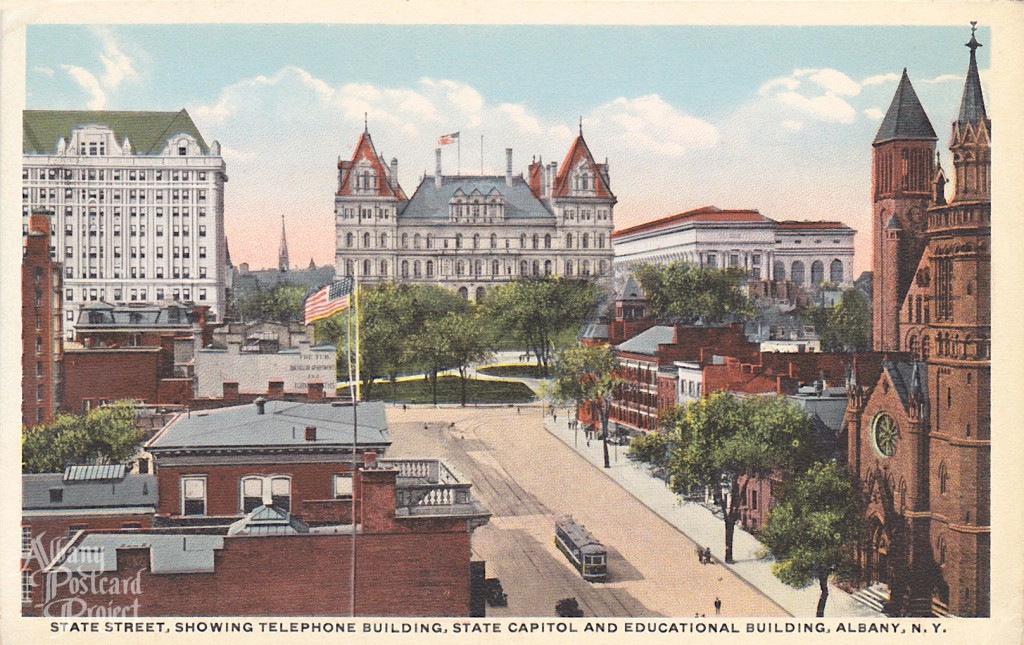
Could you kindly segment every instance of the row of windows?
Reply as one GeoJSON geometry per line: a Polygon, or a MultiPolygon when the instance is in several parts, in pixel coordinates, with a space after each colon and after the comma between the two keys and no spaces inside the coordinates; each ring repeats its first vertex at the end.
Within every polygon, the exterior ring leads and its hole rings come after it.
{"type": "MultiPolygon", "coordinates": [[[[291,512],[291,475],[248,475],[239,479],[239,512],[247,514],[263,505],[271,505],[287,512],[291,512]]],[[[181,514],[188,516],[203,516],[207,514],[207,477],[203,475],[187,475],[180,478],[181,494],[181,514]]],[[[332,480],[335,499],[352,497],[353,492],[352,475],[334,475],[332,480]]]]}
{"type": "Polygon", "coordinates": [[[375,218],[388,220],[393,213],[391,208],[382,208],[378,206],[368,207],[359,206],[361,207],[344,207],[335,212],[344,220],[358,219],[361,220],[371,220],[375,218]]]}
{"type": "MultiPolygon", "coordinates": [[[[590,260],[565,260],[563,275],[570,276],[577,274],[581,276],[590,276],[594,271],[598,275],[606,275],[609,265],[605,259],[591,264],[590,260]]],[[[435,277],[435,263],[431,259],[422,263],[418,260],[413,261],[403,260],[400,265],[400,277],[435,277]]],[[[519,276],[530,276],[553,275],[557,263],[551,260],[529,262],[524,260],[519,263],[519,276]]],[[[486,265],[483,260],[469,261],[456,260],[450,267],[454,276],[484,276],[486,265]]],[[[367,276],[374,275],[375,262],[368,259],[362,261],[362,271],[360,275],[367,276]]],[[[501,262],[493,259],[490,264],[490,276],[501,276],[501,262]]],[[[389,264],[387,260],[381,260],[379,266],[378,276],[386,278],[389,274],[389,264]]],[[[352,276],[358,264],[353,260],[346,260],[345,275],[352,276]]],[[[514,264],[505,264],[505,275],[512,275],[514,264]]]]}
{"type": "MultiPolygon", "coordinates": [[[[80,279],[107,279],[105,267],[81,267],[79,274],[80,279]]],[[[174,266],[166,273],[169,277],[177,279],[186,278],[191,278],[191,268],[187,266],[182,267],[174,266]]],[[[130,266],[127,278],[146,279],[147,275],[146,267],[130,266]]],[[[121,266],[115,266],[111,273],[110,279],[123,279],[121,266]]],[[[165,279],[165,268],[158,265],[155,269],[155,279],[165,279]]],[[[208,275],[208,268],[201,265],[198,270],[198,279],[205,279],[208,275]]],[[[65,267],[65,278],[75,279],[73,267],[65,267]]],[[[144,252],[141,258],[145,258],[144,252]]],[[[120,258],[120,254],[114,257],[120,258]]]]}
{"type": "Polygon", "coordinates": [[[166,180],[175,181],[205,181],[207,177],[207,171],[148,169],[131,170],[127,169],[98,169],[94,168],[80,169],[75,173],[74,169],[64,168],[31,168],[23,167],[23,180],[74,180],[77,173],[77,179],[83,181],[104,181],[108,179],[115,181],[162,181],[166,180]]]}
{"type": "MultiPolygon", "coordinates": [[[[792,263],[789,275],[792,282],[802,285],[806,284],[806,274],[804,262],[798,260],[792,263]]],[[[842,283],[844,279],[844,268],[841,260],[835,259],[830,263],[829,276],[829,281],[836,284],[842,283]]],[[[812,286],[817,286],[825,281],[824,264],[817,260],[812,263],[810,275],[812,286]]],[[[776,261],[773,266],[774,280],[779,281],[786,280],[786,268],[784,262],[776,261]]]]}
{"type": "MultiPolygon", "coordinates": [[[[96,223],[89,223],[87,230],[83,215],[82,233],[88,233],[88,237],[103,237],[105,233],[102,221],[98,227],[96,223]]],[[[173,237],[189,237],[191,233],[190,225],[186,224],[182,225],[174,224],[170,229],[173,237]]],[[[126,228],[130,237],[146,236],[147,232],[146,224],[135,225],[131,224],[126,228]]],[[[73,222],[65,222],[64,227],[65,236],[73,236],[75,228],[73,222]]],[[[165,225],[159,224],[154,227],[156,237],[165,237],[165,225]]],[[[122,226],[118,224],[113,224],[112,229],[113,237],[122,237],[122,226]]],[[[207,230],[205,225],[199,225],[198,230],[199,237],[206,237],[207,230]]]]}
{"type": "Polygon", "coordinates": [[[567,209],[563,211],[563,220],[576,220],[578,214],[579,221],[591,221],[592,219],[596,219],[596,221],[607,221],[609,211],[605,209],[597,209],[595,218],[594,211],[587,209],[580,209],[578,212],[573,209],[567,209]]]}
{"type": "MultiPolygon", "coordinates": [[[[145,288],[138,289],[134,288],[126,290],[119,288],[110,288],[110,293],[114,302],[123,302],[127,293],[127,300],[133,302],[147,302],[149,291],[145,288]]],[[[183,300],[188,301],[192,296],[192,289],[187,288],[154,288],[155,300],[162,301],[167,294],[175,301],[183,300]]],[[[107,288],[80,288],[80,301],[106,301],[108,292],[107,288]]],[[[205,301],[207,297],[207,288],[198,288],[197,293],[199,301],[205,301]]],[[[65,298],[66,302],[74,302],[74,289],[66,289],[65,298]]],[[[74,320],[72,311],[68,311],[67,320],[74,320]]]]}
{"type": "MultiPolygon", "coordinates": [[[[570,232],[565,239],[565,248],[576,248],[589,249],[593,241],[593,248],[603,249],[606,245],[606,237],[604,233],[595,233],[592,238],[590,233],[583,233],[574,237],[570,232]]],[[[553,236],[546,233],[542,238],[538,233],[528,237],[525,233],[520,236],[519,248],[552,249],[553,236]]],[[[427,233],[425,237],[418,233],[413,234],[403,233],[400,238],[401,248],[408,248],[411,239],[413,249],[419,249],[425,238],[427,250],[434,248],[435,241],[433,235],[427,233]]],[[[377,248],[388,248],[389,237],[386,232],[375,236],[366,231],[362,236],[362,248],[370,248],[375,244],[377,248]]],[[[481,248],[482,236],[475,233],[471,238],[465,239],[466,244],[471,243],[473,249],[481,248]]],[[[345,237],[345,246],[352,249],[355,245],[356,234],[348,232],[345,237]]],[[[459,249],[464,248],[464,236],[458,232],[454,237],[454,248],[459,249]]],[[[489,248],[498,249],[498,234],[492,233],[489,237],[489,248]]],[[[444,248],[449,248],[449,238],[442,238],[444,248]]],[[[511,242],[505,238],[505,249],[509,248],[511,242]]]]}
{"type": "MultiPolygon", "coordinates": [[[[147,194],[152,195],[152,199],[157,202],[169,201],[174,203],[189,201],[192,195],[190,189],[158,190],[151,192],[144,189],[120,190],[109,190],[110,202],[117,202],[142,203],[147,201],[147,194]]],[[[23,201],[55,202],[59,200],[60,192],[57,188],[27,188],[23,189],[23,201]]],[[[87,201],[91,199],[101,202],[107,201],[108,190],[88,189],[83,188],[78,191],[79,196],[82,201],[87,201]]],[[[196,190],[194,194],[197,202],[205,202],[207,198],[207,190],[196,190]]],[[[64,188],[63,193],[63,199],[67,200],[74,199],[75,190],[71,188],[64,188]]]]}

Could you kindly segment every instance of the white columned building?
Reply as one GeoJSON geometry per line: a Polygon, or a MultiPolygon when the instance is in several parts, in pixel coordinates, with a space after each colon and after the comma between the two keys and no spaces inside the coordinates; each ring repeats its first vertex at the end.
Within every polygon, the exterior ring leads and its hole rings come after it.
{"type": "Polygon", "coordinates": [[[176,300],[205,305],[220,319],[226,306],[227,248],[224,230],[224,185],[228,177],[218,141],[208,145],[185,110],[177,112],[24,111],[22,215],[25,227],[32,208],[52,210],[51,253],[65,266],[63,305],[65,337],[72,338],[80,306],[89,302],[125,303],[176,300]]]}

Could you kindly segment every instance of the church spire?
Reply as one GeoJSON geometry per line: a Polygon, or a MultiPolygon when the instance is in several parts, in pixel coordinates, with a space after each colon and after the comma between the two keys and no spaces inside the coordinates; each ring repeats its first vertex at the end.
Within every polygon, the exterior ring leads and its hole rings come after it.
{"type": "Polygon", "coordinates": [[[987,117],[976,59],[976,50],[983,45],[976,40],[975,34],[977,22],[971,21],[972,29],[970,41],[964,45],[970,49],[970,60],[959,112],[958,120],[962,126],[967,123],[976,124],[987,117]]]}
{"type": "Polygon", "coordinates": [[[905,67],[903,73],[892,102],[885,115],[873,142],[874,145],[891,140],[923,139],[928,140],[937,140],[937,136],[911,83],[905,67]]]}
{"type": "Polygon", "coordinates": [[[289,271],[289,261],[285,228],[284,216],[282,213],[282,224],[281,239],[279,251],[279,271],[284,272],[289,271]]]}

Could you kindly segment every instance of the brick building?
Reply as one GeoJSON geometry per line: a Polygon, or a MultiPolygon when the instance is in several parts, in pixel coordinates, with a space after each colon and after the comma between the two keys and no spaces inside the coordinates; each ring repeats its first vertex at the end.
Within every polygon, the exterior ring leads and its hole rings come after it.
{"type": "MultiPolygon", "coordinates": [[[[472,602],[471,533],[490,516],[472,496],[470,483],[437,459],[378,460],[390,444],[382,404],[360,404],[357,438],[352,406],[263,401],[248,405],[178,416],[145,445],[155,463],[155,500],[150,510],[153,523],[135,529],[101,530],[90,527],[74,533],[64,550],[51,559],[36,577],[77,575],[99,580],[75,601],[85,605],[119,603],[138,616],[185,615],[349,615],[400,616],[469,616],[472,602]],[[116,598],[93,592],[113,584],[114,579],[131,581],[116,598]]],[[[68,601],[66,587],[29,586],[30,601],[23,609],[33,616],[68,601]]]]}
{"type": "Polygon", "coordinates": [[[23,247],[21,275],[22,288],[21,309],[22,333],[22,424],[29,425],[51,422],[64,397],[62,391],[61,298],[62,280],[61,265],[53,261],[50,251],[51,221],[52,212],[37,208],[31,214],[23,247]]]}
{"type": "Polygon", "coordinates": [[[978,43],[972,30],[969,63],[959,113],[952,125],[949,145],[955,178],[951,201],[946,202],[944,169],[934,165],[936,136],[905,72],[873,144],[874,344],[876,350],[904,350],[911,358],[888,360],[874,379],[852,382],[847,420],[849,467],[862,480],[868,501],[869,539],[858,550],[859,582],[879,586],[888,596],[887,612],[904,615],[951,614],[986,617],[990,610],[990,332],[990,237],[990,121],[987,117],[976,58],[978,43]]]}

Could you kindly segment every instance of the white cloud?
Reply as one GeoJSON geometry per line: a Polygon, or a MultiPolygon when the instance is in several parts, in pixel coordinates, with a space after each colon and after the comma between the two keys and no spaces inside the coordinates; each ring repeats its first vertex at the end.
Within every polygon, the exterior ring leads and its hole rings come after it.
{"type": "Polygon", "coordinates": [[[856,121],[856,111],[845,98],[856,96],[861,92],[861,85],[842,72],[829,68],[804,68],[795,70],[788,76],[771,79],[760,86],[758,94],[776,103],[778,108],[795,116],[808,117],[817,121],[848,124],[856,121]]]}
{"type": "Polygon", "coordinates": [[[624,153],[634,157],[637,153],[678,158],[690,151],[713,148],[720,142],[720,134],[717,128],[708,122],[679,111],[655,94],[629,99],[622,97],[599,107],[584,118],[585,128],[624,153]]]}
{"type": "Polygon", "coordinates": [[[106,93],[101,86],[100,83],[92,73],[81,67],[69,65],[62,65],[62,67],[72,78],[76,83],[90,95],[90,97],[87,107],[93,110],[99,110],[105,107],[107,99],[106,93]]]}
{"type": "Polygon", "coordinates": [[[132,60],[122,52],[112,32],[106,28],[99,28],[94,31],[102,42],[103,50],[99,56],[104,68],[104,72],[100,79],[104,88],[108,90],[117,89],[125,79],[137,79],[138,73],[134,68],[132,60]]]}
{"type": "Polygon", "coordinates": [[[37,66],[32,68],[33,72],[39,73],[49,77],[53,77],[55,73],[52,68],[46,67],[37,66]]]}
{"type": "Polygon", "coordinates": [[[933,78],[920,81],[925,84],[935,84],[951,82],[956,81],[960,81],[964,77],[953,74],[943,74],[933,78]]]}
{"type": "Polygon", "coordinates": [[[868,108],[862,111],[867,117],[873,120],[880,120],[884,117],[884,113],[881,109],[872,107],[874,108],[868,108]]]}
{"type": "Polygon", "coordinates": [[[781,122],[781,126],[786,129],[793,131],[800,131],[803,127],[803,123],[799,121],[793,120],[785,120],[781,122]]]}
{"type": "Polygon", "coordinates": [[[870,76],[862,80],[859,84],[863,87],[877,85],[892,82],[896,82],[900,80],[901,76],[893,72],[889,72],[887,73],[870,76]]]}

